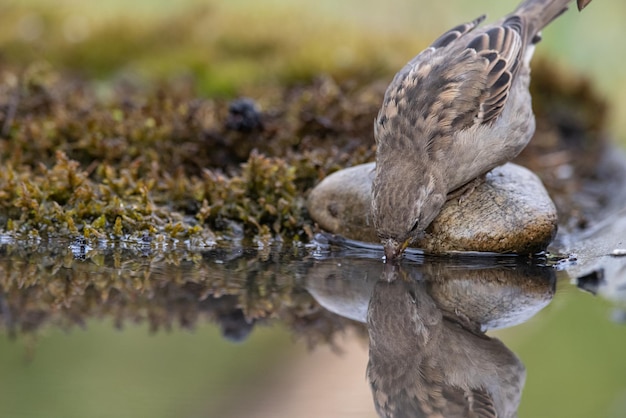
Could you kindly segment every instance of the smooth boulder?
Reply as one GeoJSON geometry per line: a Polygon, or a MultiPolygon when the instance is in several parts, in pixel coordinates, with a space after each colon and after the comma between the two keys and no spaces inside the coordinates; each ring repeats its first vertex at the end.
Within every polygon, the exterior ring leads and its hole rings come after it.
{"type": "MultiPolygon", "coordinates": [[[[462,202],[454,198],[447,202],[441,212],[426,231],[424,238],[412,245],[432,254],[441,254],[462,251],[509,253],[533,253],[544,250],[554,237],[557,227],[557,211],[539,177],[527,169],[512,163],[508,163],[494,169],[486,175],[485,182],[477,186],[472,193],[464,197],[462,202]]],[[[307,207],[312,218],[324,230],[358,241],[378,242],[370,214],[371,200],[371,187],[374,176],[375,162],[347,168],[329,175],[312,190],[308,198],[307,207]]]]}

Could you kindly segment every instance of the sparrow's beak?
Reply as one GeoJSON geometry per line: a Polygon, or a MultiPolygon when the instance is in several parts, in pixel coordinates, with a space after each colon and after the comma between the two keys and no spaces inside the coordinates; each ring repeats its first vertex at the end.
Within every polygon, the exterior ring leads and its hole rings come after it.
{"type": "Polygon", "coordinates": [[[385,259],[388,261],[400,258],[402,254],[409,244],[409,240],[408,239],[402,243],[400,243],[395,240],[390,238],[390,239],[383,240],[384,254],[385,252],[385,259]]]}

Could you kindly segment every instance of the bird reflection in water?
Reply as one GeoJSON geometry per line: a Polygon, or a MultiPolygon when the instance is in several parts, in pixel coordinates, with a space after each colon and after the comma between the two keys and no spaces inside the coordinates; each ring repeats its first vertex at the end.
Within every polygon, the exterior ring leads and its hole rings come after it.
{"type": "Polygon", "coordinates": [[[500,341],[485,334],[486,329],[507,327],[526,321],[550,302],[555,292],[555,274],[553,269],[516,262],[509,266],[491,265],[468,267],[441,263],[409,264],[374,264],[370,260],[356,259],[341,264],[350,266],[342,269],[334,262],[318,262],[315,273],[309,276],[307,286],[310,293],[327,309],[366,322],[369,335],[369,359],[367,374],[377,412],[382,417],[516,417],[526,377],[526,369],[517,356],[500,341]]]}
{"type": "Polygon", "coordinates": [[[521,362],[501,341],[487,336],[480,331],[480,325],[474,323],[465,316],[446,313],[440,309],[429,295],[424,281],[405,279],[397,266],[388,265],[383,279],[376,284],[369,306],[367,321],[370,340],[370,357],[367,373],[377,411],[383,417],[421,416],[428,417],[509,417],[515,415],[520,401],[522,388],[525,381],[525,369],[521,362]]]}

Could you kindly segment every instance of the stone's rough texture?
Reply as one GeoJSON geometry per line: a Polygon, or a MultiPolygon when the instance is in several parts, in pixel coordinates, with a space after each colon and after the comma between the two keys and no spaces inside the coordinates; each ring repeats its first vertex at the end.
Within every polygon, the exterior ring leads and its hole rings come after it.
{"type": "MultiPolygon", "coordinates": [[[[556,208],[538,177],[523,167],[508,163],[491,171],[486,177],[486,181],[480,185],[460,203],[457,199],[449,200],[439,215],[427,230],[424,238],[412,245],[432,254],[462,251],[533,253],[545,249],[556,233],[557,223],[556,208]]],[[[375,163],[368,163],[336,172],[324,179],[310,194],[308,201],[308,209],[312,218],[325,230],[352,239],[371,242],[379,242],[370,218],[371,186],[374,174],[375,163]]]]}
{"type": "Polygon", "coordinates": [[[461,204],[454,200],[449,201],[428,231],[431,235],[418,244],[431,252],[463,250],[528,253],[545,249],[556,233],[557,223],[556,208],[538,177],[527,169],[513,164],[506,164],[488,173],[484,184],[480,186],[461,204]]]}

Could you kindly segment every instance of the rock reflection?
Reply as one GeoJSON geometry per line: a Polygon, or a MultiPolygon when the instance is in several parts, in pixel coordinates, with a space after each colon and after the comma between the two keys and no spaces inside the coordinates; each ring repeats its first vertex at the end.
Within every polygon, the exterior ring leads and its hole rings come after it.
{"type": "Polygon", "coordinates": [[[451,264],[440,261],[417,264],[393,265],[362,259],[321,261],[307,279],[307,288],[322,305],[335,312],[367,323],[370,345],[370,357],[367,373],[377,411],[381,417],[469,417],[515,417],[525,380],[525,368],[518,358],[500,340],[485,335],[486,330],[514,325],[527,320],[550,302],[555,292],[555,274],[552,268],[529,265],[518,259],[488,261],[483,264],[451,264]]]}

